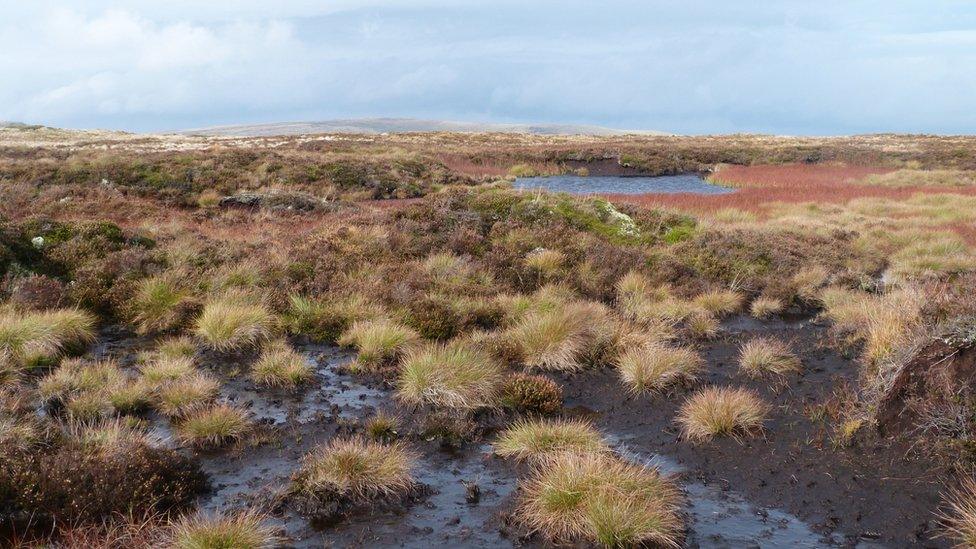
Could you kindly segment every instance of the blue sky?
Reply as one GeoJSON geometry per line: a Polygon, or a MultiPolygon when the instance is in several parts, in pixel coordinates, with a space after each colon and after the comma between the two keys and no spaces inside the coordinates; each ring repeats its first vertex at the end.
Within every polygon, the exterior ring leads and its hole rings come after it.
{"type": "Polygon", "coordinates": [[[499,122],[560,122],[690,133],[758,132],[788,134],[842,134],[875,132],[976,133],[976,3],[969,1],[827,1],[733,2],[717,0],[584,2],[569,0],[400,1],[224,0],[114,1],[0,0],[0,119],[70,127],[151,131],[225,124],[377,116],[393,116],[499,122]]]}

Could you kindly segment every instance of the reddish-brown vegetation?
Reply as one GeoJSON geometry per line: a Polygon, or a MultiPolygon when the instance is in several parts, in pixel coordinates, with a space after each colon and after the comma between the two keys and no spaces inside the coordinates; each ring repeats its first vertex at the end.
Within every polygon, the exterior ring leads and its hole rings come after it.
{"type": "Polygon", "coordinates": [[[737,189],[735,193],[712,195],[684,193],[649,193],[638,195],[606,195],[612,201],[646,205],[666,206],[699,212],[709,212],[729,208],[756,212],[773,202],[799,203],[804,202],[829,203],[844,203],[856,198],[871,197],[905,200],[919,193],[933,194],[948,193],[976,195],[976,188],[925,186],[888,187],[863,184],[857,181],[870,175],[888,173],[892,169],[839,165],[811,164],[790,164],[784,165],[729,166],[716,173],[711,179],[737,189]]]}

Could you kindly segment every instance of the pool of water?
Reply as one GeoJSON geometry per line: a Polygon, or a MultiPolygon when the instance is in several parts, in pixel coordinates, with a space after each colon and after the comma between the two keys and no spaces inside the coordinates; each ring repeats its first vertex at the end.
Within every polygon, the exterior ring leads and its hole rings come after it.
{"type": "Polygon", "coordinates": [[[711,184],[697,175],[687,174],[683,175],[648,177],[586,176],[565,175],[542,177],[533,177],[517,178],[514,185],[516,189],[528,190],[537,189],[575,194],[611,193],[618,194],[667,193],[721,194],[734,192],[734,189],[711,184]]]}

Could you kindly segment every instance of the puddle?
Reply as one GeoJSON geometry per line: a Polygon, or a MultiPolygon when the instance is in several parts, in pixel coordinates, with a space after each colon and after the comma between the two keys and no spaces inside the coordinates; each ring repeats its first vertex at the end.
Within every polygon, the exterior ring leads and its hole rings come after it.
{"type": "MultiPolygon", "coordinates": [[[[799,518],[783,511],[755,506],[747,501],[739,494],[722,486],[691,482],[679,482],[687,497],[686,511],[688,520],[688,531],[687,546],[718,549],[748,547],[791,547],[806,548],[833,547],[845,545],[845,539],[837,534],[824,536],[815,532],[799,518]]],[[[625,441],[631,437],[611,436],[607,439],[614,445],[621,456],[630,461],[656,467],[665,474],[679,477],[686,469],[664,455],[649,456],[630,450],[625,441]]],[[[876,545],[858,544],[857,547],[881,547],[876,545]]]]}
{"type": "Polygon", "coordinates": [[[696,174],[679,175],[650,177],[598,176],[581,176],[563,175],[543,177],[533,177],[517,178],[513,186],[520,190],[543,189],[555,192],[566,192],[572,194],[587,194],[596,193],[619,194],[668,193],[723,194],[735,192],[735,189],[710,184],[696,174]]]}

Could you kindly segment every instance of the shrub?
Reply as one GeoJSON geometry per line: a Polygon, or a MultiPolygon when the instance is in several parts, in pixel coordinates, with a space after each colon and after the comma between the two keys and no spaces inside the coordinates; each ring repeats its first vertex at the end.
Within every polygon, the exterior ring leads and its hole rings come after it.
{"type": "Polygon", "coordinates": [[[62,305],[64,301],[64,284],[60,281],[44,275],[32,274],[26,277],[15,280],[9,284],[10,302],[19,308],[41,310],[54,309],[62,305]]]}
{"type": "Polygon", "coordinates": [[[212,348],[223,352],[255,347],[270,338],[274,325],[274,317],[265,306],[241,293],[228,293],[207,302],[196,324],[196,334],[212,348]]]}
{"type": "Polygon", "coordinates": [[[352,507],[402,498],[417,486],[410,472],[415,466],[415,456],[399,444],[383,444],[356,438],[334,439],[327,444],[317,448],[304,457],[301,467],[292,480],[292,488],[301,501],[302,511],[306,514],[322,518],[328,518],[343,514],[352,507]]]}
{"type": "Polygon", "coordinates": [[[406,356],[400,368],[397,395],[405,401],[416,404],[428,404],[453,408],[475,408],[493,405],[501,379],[501,368],[491,356],[473,347],[459,343],[432,343],[406,356]]]}
{"type": "Polygon", "coordinates": [[[278,342],[265,348],[252,369],[251,377],[257,383],[270,386],[282,386],[293,387],[311,380],[314,376],[314,370],[303,355],[293,350],[284,342],[278,342]]]}
{"type": "Polygon", "coordinates": [[[218,404],[209,408],[205,408],[190,412],[176,425],[176,432],[183,443],[192,445],[201,448],[215,448],[242,439],[251,427],[251,423],[245,411],[227,404],[218,404]]]}
{"type": "Polygon", "coordinates": [[[279,540],[275,534],[275,530],[266,524],[267,518],[258,512],[250,510],[231,514],[215,514],[211,515],[199,513],[183,517],[169,526],[167,534],[167,547],[174,549],[270,549],[278,546],[279,540]]]}
{"type": "Polygon", "coordinates": [[[71,523],[81,522],[92,523],[113,519],[117,516],[135,516],[179,510],[188,507],[207,486],[206,477],[195,462],[169,449],[152,447],[137,441],[109,451],[71,444],[49,451],[0,456],[0,494],[9,494],[15,508],[30,513],[35,520],[71,523]]]}
{"type": "Polygon", "coordinates": [[[781,312],[785,307],[781,299],[760,296],[753,301],[750,306],[750,312],[752,316],[758,319],[764,319],[781,312]]]}
{"type": "Polygon", "coordinates": [[[645,345],[636,346],[623,353],[617,360],[617,368],[622,380],[634,393],[639,394],[655,391],[662,391],[676,384],[687,384],[693,382],[704,367],[704,361],[691,349],[670,347],[662,343],[650,343],[645,345]]]}
{"type": "Polygon", "coordinates": [[[740,293],[730,290],[717,290],[704,293],[697,296],[694,300],[695,305],[705,310],[717,315],[727,315],[737,312],[741,309],[743,301],[743,297],[740,293]]]}
{"type": "Polygon", "coordinates": [[[739,356],[740,369],[749,376],[757,377],[766,374],[785,375],[801,371],[801,363],[799,358],[793,353],[785,342],[777,339],[766,337],[759,337],[748,341],[740,347],[739,356]]]}
{"type": "Polygon", "coordinates": [[[560,453],[569,452],[576,454],[609,452],[609,448],[599,432],[587,422],[579,420],[542,420],[519,421],[500,433],[493,446],[495,454],[505,457],[511,457],[521,460],[537,461],[560,453]]]}
{"type": "Polygon", "coordinates": [[[394,363],[416,343],[419,335],[407,326],[385,319],[369,321],[360,321],[353,324],[342,336],[339,340],[340,345],[356,347],[359,352],[358,361],[368,368],[380,368],[394,363]]]}
{"type": "Polygon", "coordinates": [[[500,401],[503,406],[521,412],[548,415],[557,413],[562,407],[562,390],[556,382],[544,376],[516,373],[506,378],[500,390],[500,401]]]}
{"type": "Polygon", "coordinates": [[[549,542],[558,544],[584,541],[609,547],[650,545],[678,547],[683,526],[679,511],[680,492],[654,469],[631,464],[604,454],[589,453],[580,455],[564,454],[547,461],[537,467],[531,478],[522,483],[522,496],[515,517],[530,529],[541,533],[549,542]]]}
{"type": "Polygon", "coordinates": [[[145,279],[140,283],[130,305],[138,333],[142,334],[173,330],[183,325],[191,311],[188,305],[189,294],[182,286],[182,279],[183,275],[175,273],[167,273],[145,279]]]}
{"type": "Polygon", "coordinates": [[[434,295],[428,295],[411,303],[407,312],[407,323],[425,339],[449,340],[464,328],[464,321],[457,309],[456,300],[442,296],[434,295]]]}
{"type": "Polygon", "coordinates": [[[749,435],[761,431],[767,407],[753,392],[743,389],[710,387],[703,390],[687,399],[680,409],[677,420],[681,426],[683,434],[688,440],[703,441],[722,435],[730,436],[749,435]]]}

